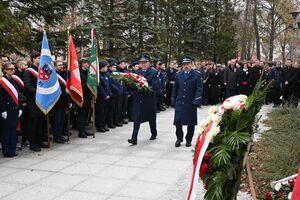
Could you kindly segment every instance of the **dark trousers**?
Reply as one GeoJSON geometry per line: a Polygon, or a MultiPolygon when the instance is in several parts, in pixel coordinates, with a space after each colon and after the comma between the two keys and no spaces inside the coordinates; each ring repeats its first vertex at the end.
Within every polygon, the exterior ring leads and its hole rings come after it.
{"type": "Polygon", "coordinates": [[[133,121],[133,97],[132,96],[128,98],[127,111],[128,119],[131,121],[133,121]]]}
{"type": "Polygon", "coordinates": [[[280,97],[281,95],[281,88],[279,87],[273,87],[272,89],[272,93],[274,106],[279,106],[281,103],[280,97]]]}
{"type": "Polygon", "coordinates": [[[24,106],[22,110],[23,112],[20,118],[20,130],[22,138],[22,143],[23,143],[28,140],[29,140],[29,138],[30,130],[29,132],[30,126],[29,127],[30,123],[28,116],[28,107],[26,106],[24,106]]]}
{"type": "Polygon", "coordinates": [[[127,117],[127,110],[128,102],[128,98],[127,93],[126,95],[122,95],[121,98],[121,121],[124,121],[127,117]]]}
{"type": "Polygon", "coordinates": [[[167,106],[171,106],[171,99],[173,87],[174,85],[170,83],[169,82],[166,86],[166,104],[167,106]]]}
{"type": "Polygon", "coordinates": [[[42,140],[43,132],[44,118],[42,117],[32,117],[28,120],[30,120],[30,146],[39,146],[41,144],[42,140]]]}
{"type": "Polygon", "coordinates": [[[227,88],[226,91],[226,98],[228,98],[232,96],[236,95],[236,89],[231,89],[227,88]]]}
{"type": "Polygon", "coordinates": [[[296,107],[298,106],[298,99],[296,94],[295,94],[293,90],[282,90],[282,94],[284,101],[284,103],[288,105],[288,106],[292,105],[296,107]]]}
{"type": "Polygon", "coordinates": [[[77,126],[78,130],[83,131],[85,128],[85,126],[89,116],[89,112],[91,107],[91,105],[90,101],[86,101],[88,102],[84,102],[83,106],[80,108],[79,106],[78,109],[77,122],[77,126]]]}
{"type": "Polygon", "coordinates": [[[2,141],[1,139],[2,145],[2,152],[4,156],[7,156],[16,154],[16,144],[17,140],[16,131],[16,127],[9,128],[7,127],[3,127],[2,130],[2,141]]]}
{"type": "Polygon", "coordinates": [[[64,129],[65,113],[65,109],[63,108],[56,108],[53,112],[53,134],[54,138],[61,138],[63,134],[64,129]]]}
{"type": "Polygon", "coordinates": [[[109,99],[105,99],[98,97],[96,103],[96,118],[95,123],[97,128],[104,128],[106,124],[106,121],[108,113],[109,99]]]}
{"type": "MultiPolygon", "coordinates": [[[[195,129],[195,126],[187,126],[187,133],[185,138],[187,142],[192,142],[193,137],[195,129]]],[[[184,132],[183,134],[183,132],[182,125],[176,125],[176,134],[177,140],[182,141],[183,141],[184,132]]]]}
{"type": "Polygon", "coordinates": [[[113,123],[115,124],[122,123],[122,115],[123,109],[122,111],[123,96],[121,95],[119,95],[115,97],[116,101],[115,99],[115,116],[114,121],[113,123]]]}
{"type": "Polygon", "coordinates": [[[106,124],[111,125],[115,124],[116,120],[116,97],[111,97],[108,102],[108,109],[109,107],[106,120],[106,124]]]}
{"type": "MultiPolygon", "coordinates": [[[[133,129],[132,138],[133,140],[137,140],[139,130],[140,126],[140,123],[134,123],[133,126],[134,126],[133,129]]],[[[149,121],[149,124],[152,137],[153,136],[157,136],[156,121],[149,121]]]]}

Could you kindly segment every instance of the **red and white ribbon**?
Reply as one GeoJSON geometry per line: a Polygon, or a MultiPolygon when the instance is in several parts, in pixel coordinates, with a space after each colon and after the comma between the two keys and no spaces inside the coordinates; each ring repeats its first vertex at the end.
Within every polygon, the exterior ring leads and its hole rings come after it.
{"type": "Polygon", "coordinates": [[[61,84],[65,87],[66,87],[66,81],[58,74],[57,73],[58,80],[60,83],[61,84]]]}
{"type": "Polygon", "coordinates": [[[4,77],[3,76],[0,82],[0,83],[5,90],[6,90],[13,100],[18,107],[18,93],[15,87],[4,77]]]}
{"type": "Polygon", "coordinates": [[[12,79],[14,79],[20,88],[24,90],[24,82],[16,75],[12,75],[12,79]]]}
{"type": "Polygon", "coordinates": [[[206,128],[201,136],[198,136],[196,146],[195,153],[193,161],[193,166],[194,164],[192,175],[189,192],[187,197],[186,200],[193,200],[196,198],[198,182],[200,177],[199,178],[199,173],[203,158],[210,142],[210,141],[207,136],[212,127],[212,123],[210,123],[206,128]]]}
{"type": "Polygon", "coordinates": [[[38,77],[38,72],[32,68],[28,68],[25,70],[31,72],[31,74],[35,76],[37,79],[38,77]]]}

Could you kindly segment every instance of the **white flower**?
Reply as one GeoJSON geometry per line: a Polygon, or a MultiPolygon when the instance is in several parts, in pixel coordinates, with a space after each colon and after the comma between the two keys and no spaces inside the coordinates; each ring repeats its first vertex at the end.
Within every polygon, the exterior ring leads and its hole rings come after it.
{"type": "Polygon", "coordinates": [[[208,134],[207,137],[207,138],[212,144],[214,137],[212,134],[208,134]]]}
{"type": "Polygon", "coordinates": [[[211,132],[211,134],[215,137],[220,131],[220,126],[216,126],[216,128],[215,128],[209,132],[211,132]]]}
{"type": "Polygon", "coordinates": [[[245,95],[240,95],[238,96],[241,101],[246,102],[246,100],[249,98],[245,95]]]}
{"type": "Polygon", "coordinates": [[[209,115],[207,118],[207,122],[210,123],[214,120],[212,120],[212,115],[209,115]]]}
{"type": "Polygon", "coordinates": [[[226,103],[225,101],[223,105],[226,110],[228,110],[233,109],[234,105],[231,101],[227,101],[226,103]]]}
{"type": "Polygon", "coordinates": [[[280,191],[280,190],[282,186],[282,184],[280,183],[276,183],[274,187],[274,188],[276,191],[280,191]]]}
{"type": "Polygon", "coordinates": [[[208,111],[208,115],[210,115],[214,114],[218,112],[218,108],[215,106],[211,106],[208,111]]]}
{"type": "Polygon", "coordinates": [[[216,123],[219,123],[221,120],[221,116],[217,114],[213,114],[215,115],[212,115],[212,121],[216,123]]]}
{"type": "Polygon", "coordinates": [[[204,128],[208,125],[208,121],[206,119],[202,119],[200,122],[200,127],[204,128]]]}
{"type": "Polygon", "coordinates": [[[292,198],[292,193],[291,191],[288,195],[288,199],[291,200],[292,198]]]}

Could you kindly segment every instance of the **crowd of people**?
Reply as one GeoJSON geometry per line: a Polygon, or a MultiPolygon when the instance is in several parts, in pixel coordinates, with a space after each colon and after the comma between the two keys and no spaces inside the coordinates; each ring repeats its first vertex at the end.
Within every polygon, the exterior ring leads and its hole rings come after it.
{"type": "MultiPolygon", "coordinates": [[[[239,94],[250,95],[253,89],[260,78],[271,84],[265,102],[266,104],[273,103],[275,107],[285,104],[297,107],[300,95],[300,70],[298,64],[288,59],[284,62],[240,61],[233,59],[226,64],[217,64],[210,60],[198,61],[194,62],[190,57],[185,58],[178,64],[175,60],[167,64],[162,61],[151,61],[150,70],[147,75],[148,66],[144,70],[143,63],[150,63],[150,57],[142,57],[131,63],[124,59],[118,60],[111,58],[99,62],[100,80],[95,106],[95,125],[98,132],[105,132],[133,121],[137,112],[135,92],[126,86],[109,76],[114,72],[127,72],[138,73],[144,76],[155,77],[155,88],[153,101],[155,109],[155,114],[164,111],[169,107],[174,107],[174,86],[176,82],[176,74],[183,70],[184,60],[188,60],[196,74],[197,82],[201,81],[201,97],[202,105],[214,105],[222,102],[228,97],[239,94]]],[[[30,54],[30,61],[24,58],[13,61],[9,56],[1,55],[1,60],[3,76],[18,92],[18,103],[13,99],[6,87],[1,83],[0,88],[1,136],[2,152],[4,157],[17,157],[16,148],[28,147],[35,152],[41,151],[41,148],[48,148],[47,123],[46,117],[36,105],[35,100],[37,77],[33,72],[38,70],[40,53],[35,51],[30,54]]],[[[87,59],[81,59],[79,63],[81,82],[83,90],[83,106],[79,107],[69,99],[63,84],[61,84],[62,94],[50,113],[51,132],[53,136],[53,142],[61,144],[67,142],[68,122],[66,115],[70,114],[72,128],[78,130],[78,137],[85,138],[94,135],[86,130],[92,119],[92,99],[93,95],[87,84],[89,63],[87,59]]],[[[54,64],[57,72],[62,78],[66,79],[66,64],[58,59],[54,64]]],[[[134,123],[133,137],[127,141],[132,144],[136,144],[137,134],[140,124],[134,123]]],[[[157,133],[155,124],[150,121],[151,135],[150,141],[156,139],[157,133]]],[[[183,135],[176,132],[178,141],[174,146],[180,146],[183,135]]],[[[191,138],[187,142],[187,146],[190,146],[191,138]]],[[[199,101],[196,106],[201,107],[199,101]]]]}

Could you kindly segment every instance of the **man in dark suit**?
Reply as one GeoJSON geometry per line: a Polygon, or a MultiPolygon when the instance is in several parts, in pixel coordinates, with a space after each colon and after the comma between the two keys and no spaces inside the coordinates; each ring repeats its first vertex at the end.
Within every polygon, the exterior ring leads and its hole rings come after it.
{"type": "Polygon", "coordinates": [[[236,65],[236,60],[234,59],[233,58],[230,62],[229,66],[225,69],[223,78],[224,80],[224,84],[226,88],[226,98],[228,98],[237,94],[238,86],[238,69],[236,65]]]}
{"type": "Polygon", "coordinates": [[[157,75],[157,71],[150,67],[150,57],[146,55],[142,55],[139,57],[140,69],[137,73],[143,76],[147,81],[152,90],[152,91],[146,94],[142,94],[135,91],[133,94],[133,131],[131,139],[128,139],[128,142],[133,145],[137,145],[137,139],[138,133],[140,126],[140,124],[148,121],[150,126],[151,134],[150,140],[155,140],[157,136],[156,123],[156,93],[159,92],[160,87],[159,82],[157,75]]]}
{"type": "Polygon", "coordinates": [[[175,111],[174,124],[176,127],[176,132],[177,140],[174,147],[179,147],[183,139],[183,133],[182,126],[187,124],[186,145],[188,147],[190,147],[194,133],[195,127],[197,124],[197,106],[199,106],[201,102],[203,93],[203,83],[201,73],[192,69],[193,65],[193,58],[187,56],[183,56],[181,60],[183,70],[177,73],[175,79],[175,83],[172,94],[172,107],[175,107],[175,111]]]}
{"type": "Polygon", "coordinates": [[[285,66],[282,70],[281,77],[282,89],[282,93],[284,101],[285,104],[286,102],[289,106],[291,102],[293,106],[297,107],[298,101],[296,97],[297,96],[294,89],[297,83],[298,74],[297,74],[298,72],[296,68],[292,66],[292,62],[289,58],[288,60],[287,58],[285,66]]]}
{"type": "Polygon", "coordinates": [[[177,72],[177,65],[176,61],[174,61],[170,63],[170,67],[168,68],[166,72],[167,73],[167,77],[166,94],[166,103],[167,107],[171,106],[171,98],[173,87],[175,83],[175,76],[177,72]]]}

